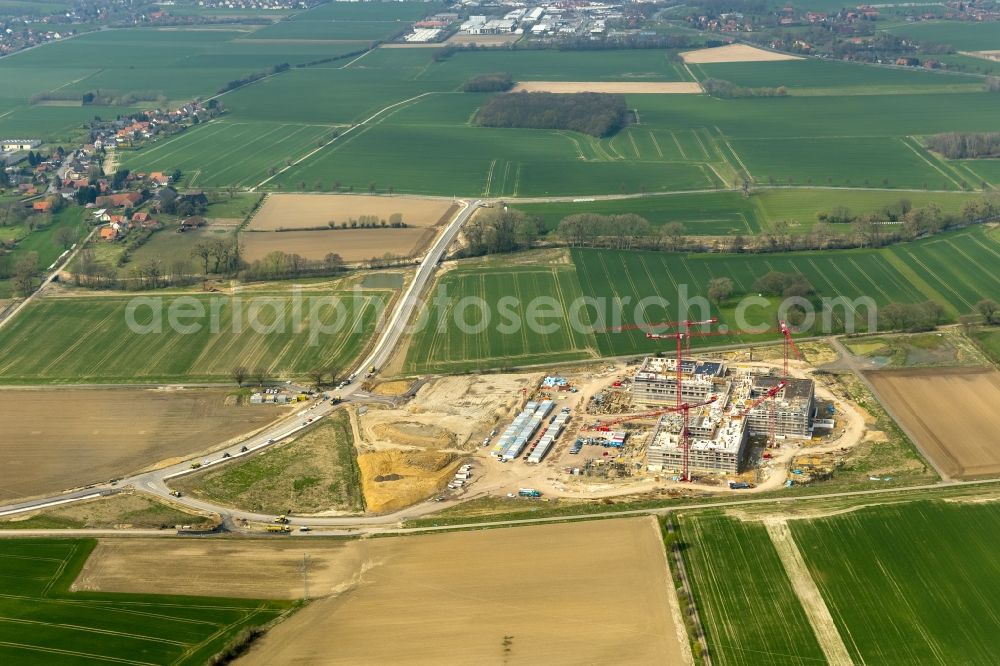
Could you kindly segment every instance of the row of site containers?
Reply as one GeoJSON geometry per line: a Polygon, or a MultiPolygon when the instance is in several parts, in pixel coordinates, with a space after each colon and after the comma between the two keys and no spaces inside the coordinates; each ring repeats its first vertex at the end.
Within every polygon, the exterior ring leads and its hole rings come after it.
{"type": "Polygon", "coordinates": [[[569,412],[564,410],[557,415],[550,424],[532,453],[528,458],[528,462],[535,463],[540,463],[564,428],[569,418],[569,412]]]}
{"type": "Polygon", "coordinates": [[[515,459],[524,449],[530,439],[535,435],[543,420],[554,408],[554,401],[546,400],[539,403],[530,400],[521,412],[504,432],[493,449],[492,455],[507,460],[515,459]]]}
{"type": "Polygon", "coordinates": [[[493,448],[492,455],[496,457],[502,457],[505,450],[509,448],[528,422],[535,411],[538,407],[538,403],[533,401],[529,401],[521,412],[504,431],[493,448]]]}
{"type": "Polygon", "coordinates": [[[527,445],[528,441],[534,436],[540,427],[542,422],[542,418],[537,416],[532,416],[528,424],[502,454],[502,459],[509,461],[518,457],[527,445]]]}

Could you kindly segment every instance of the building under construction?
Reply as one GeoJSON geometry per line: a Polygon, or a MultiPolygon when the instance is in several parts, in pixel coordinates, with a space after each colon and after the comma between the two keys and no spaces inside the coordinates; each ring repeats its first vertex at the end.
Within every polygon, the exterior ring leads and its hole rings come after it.
{"type": "MultiPolygon", "coordinates": [[[[774,406],[774,434],[779,437],[811,437],[815,406],[814,385],[812,380],[780,377],[752,368],[727,368],[723,361],[683,360],[681,367],[681,395],[683,403],[704,402],[714,397],[714,401],[691,411],[688,424],[689,441],[688,462],[689,470],[705,473],[736,473],[740,470],[746,457],[750,437],[770,435],[772,421],[771,410],[774,406]],[[786,385],[771,397],[767,395],[783,381],[786,385]]],[[[645,359],[636,374],[632,389],[634,401],[646,404],[668,404],[675,401],[677,388],[675,359],[645,359]]],[[[682,414],[674,413],[660,417],[647,449],[648,470],[658,472],[683,472],[684,452],[681,444],[682,414]]]]}
{"type": "MultiPolygon", "coordinates": [[[[646,357],[634,375],[632,390],[633,401],[639,404],[655,405],[672,404],[676,401],[677,385],[677,360],[673,358],[646,357]]],[[[726,371],[726,364],[722,361],[715,360],[685,359],[681,362],[681,400],[688,403],[703,402],[711,395],[717,393],[726,371]]]]}
{"type": "MultiPolygon", "coordinates": [[[[812,436],[813,422],[815,415],[815,398],[814,383],[811,379],[783,378],[768,375],[754,377],[750,389],[749,399],[753,400],[763,395],[783,381],[787,384],[776,395],[773,403],[775,434],[780,437],[807,438],[812,436]]],[[[771,400],[766,400],[749,411],[747,419],[751,435],[768,435],[772,409],[771,400]]]]}

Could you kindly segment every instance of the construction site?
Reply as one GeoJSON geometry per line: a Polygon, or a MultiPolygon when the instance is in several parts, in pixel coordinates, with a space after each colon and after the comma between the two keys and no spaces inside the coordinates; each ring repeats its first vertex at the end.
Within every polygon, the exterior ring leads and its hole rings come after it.
{"type": "Polygon", "coordinates": [[[687,333],[654,334],[676,342],[676,354],[636,358],[623,365],[611,364],[561,376],[547,376],[523,391],[519,409],[509,421],[502,419],[483,442],[484,454],[492,458],[471,490],[505,490],[509,496],[532,499],[543,496],[592,498],[669,488],[749,490],[763,484],[770,489],[829,478],[843,454],[860,438],[861,429],[844,427],[858,421],[845,405],[837,405],[828,390],[819,395],[788,329],[781,324],[781,357],[775,361],[750,361],[687,355],[687,333]]]}

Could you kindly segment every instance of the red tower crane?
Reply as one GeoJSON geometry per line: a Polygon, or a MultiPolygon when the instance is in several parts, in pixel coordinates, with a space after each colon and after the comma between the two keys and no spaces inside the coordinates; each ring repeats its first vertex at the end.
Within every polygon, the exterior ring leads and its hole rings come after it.
{"type": "Polygon", "coordinates": [[[676,339],[676,367],[675,365],[676,379],[675,407],[680,407],[682,403],[682,380],[683,374],[682,370],[683,350],[682,340],[687,337],[686,333],[677,332],[660,334],[650,333],[646,333],[646,338],[651,339],[676,339]]]}
{"type": "Polygon", "coordinates": [[[768,446],[773,447],[776,442],[776,417],[775,398],[777,394],[787,386],[787,382],[783,378],[779,383],[770,389],[762,396],[756,399],[745,409],[740,413],[738,418],[746,418],[752,410],[756,408],[765,401],[770,399],[768,426],[768,446]]]}
{"type": "Polygon", "coordinates": [[[690,341],[691,335],[690,330],[692,326],[707,325],[713,324],[718,322],[718,317],[713,317],[709,319],[698,321],[686,320],[682,321],[681,324],[684,330],[684,334],[686,339],[686,350],[690,352],[690,341]]]}
{"type": "Polygon", "coordinates": [[[785,321],[780,321],[780,330],[784,338],[783,351],[783,358],[784,362],[783,371],[783,379],[787,379],[789,376],[788,364],[789,348],[793,350],[795,355],[798,360],[802,360],[801,354],[793,341],[791,333],[785,321]]]}
{"type": "Polygon", "coordinates": [[[599,431],[608,431],[610,427],[618,423],[652,417],[670,413],[682,412],[682,424],[679,439],[679,444],[682,451],[682,467],[681,480],[687,482],[691,480],[689,465],[690,438],[689,433],[689,414],[690,410],[711,404],[717,401],[717,396],[712,396],[707,400],[696,404],[683,403],[677,406],[663,408],[643,413],[618,418],[603,422],[595,429],[599,431]]]}

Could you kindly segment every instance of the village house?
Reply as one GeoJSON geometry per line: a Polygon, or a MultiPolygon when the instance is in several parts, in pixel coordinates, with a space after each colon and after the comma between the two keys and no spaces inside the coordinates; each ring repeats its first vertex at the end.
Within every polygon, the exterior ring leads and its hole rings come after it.
{"type": "Polygon", "coordinates": [[[201,216],[192,216],[182,221],[179,231],[183,231],[188,229],[192,229],[205,226],[207,224],[207,220],[201,216]]]}
{"type": "Polygon", "coordinates": [[[143,197],[140,192],[126,192],[97,197],[94,204],[100,207],[122,207],[129,208],[133,207],[142,201],[143,197]]]}

